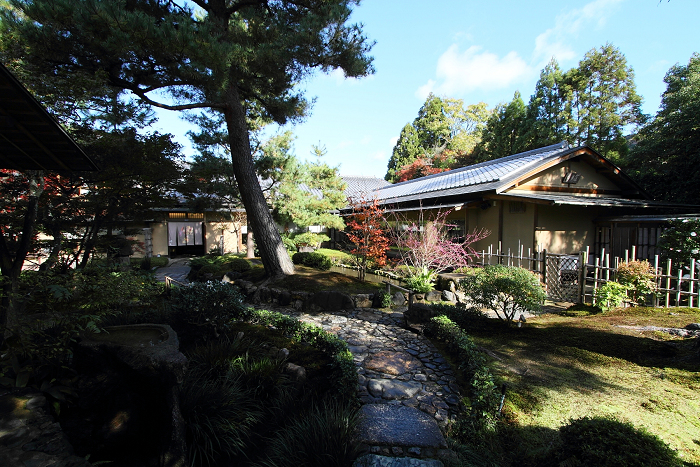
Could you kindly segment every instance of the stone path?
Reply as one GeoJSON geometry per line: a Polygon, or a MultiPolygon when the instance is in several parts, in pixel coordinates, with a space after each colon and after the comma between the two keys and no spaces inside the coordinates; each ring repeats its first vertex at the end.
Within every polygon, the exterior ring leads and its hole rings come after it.
{"type": "Polygon", "coordinates": [[[170,260],[166,266],[158,268],[155,273],[156,280],[160,282],[165,282],[165,277],[167,276],[176,281],[185,284],[189,283],[187,277],[191,269],[187,264],[191,258],[176,258],[170,260]]]}
{"type": "MultiPolygon", "coordinates": [[[[449,455],[445,440],[439,428],[456,415],[461,392],[456,383],[456,378],[450,366],[428,339],[403,328],[403,310],[388,311],[372,309],[361,309],[311,314],[300,312],[292,308],[276,308],[281,312],[294,316],[305,322],[317,325],[347,341],[358,369],[358,392],[363,405],[363,421],[360,426],[359,435],[369,454],[360,458],[355,466],[437,466],[442,464],[432,459],[449,455]],[[395,460],[383,459],[390,456],[395,460]]],[[[262,304],[260,308],[271,308],[262,304]]]]}

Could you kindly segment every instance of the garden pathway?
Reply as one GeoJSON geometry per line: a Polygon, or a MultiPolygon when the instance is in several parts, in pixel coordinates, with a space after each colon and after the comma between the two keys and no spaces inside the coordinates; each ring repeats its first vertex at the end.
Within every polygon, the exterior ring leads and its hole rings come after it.
{"type": "Polygon", "coordinates": [[[165,276],[169,277],[177,282],[186,284],[189,282],[187,278],[191,268],[187,264],[190,260],[190,258],[176,258],[170,260],[166,266],[158,268],[155,273],[156,280],[160,282],[165,282],[165,276]]]}
{"type": "Polygon", "coordinates": [[[404,319],[403,310],[356,309],[352,310],[309,314],[300,312],[292,308],[276,308],[281,312],[294,316],[305,322],[317,325],[346,341],[357,365],[359,395],[363,405],[362,411],[364,416],[359,431],[360,437],[368,452],[361,465],[394,465],[429,466],[442,465],[437,461],[429,460],[449,455],[445,440],[439,428],[456,415],[461,394],[454,373],[449,364],[427,338],[403,328],[404,319]],[[391,464],[385,457],[395,458],[391,464]]]}

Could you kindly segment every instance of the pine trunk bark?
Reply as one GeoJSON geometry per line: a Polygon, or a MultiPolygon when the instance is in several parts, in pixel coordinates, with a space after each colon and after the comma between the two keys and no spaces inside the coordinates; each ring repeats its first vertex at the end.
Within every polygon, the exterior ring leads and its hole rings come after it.
{"type": "Polygon", "coordinates": [[[243,204],[246,210],[248,222],[254,232],[260,254],[267,276],[272,277],[294,274],[294,266],[284,245],[261,188],[254,167],[251,152],[245,110],[236,89],[232,86],[227,93],[226,99],[227,105],[225,112],[233,169],[243,204]]]}

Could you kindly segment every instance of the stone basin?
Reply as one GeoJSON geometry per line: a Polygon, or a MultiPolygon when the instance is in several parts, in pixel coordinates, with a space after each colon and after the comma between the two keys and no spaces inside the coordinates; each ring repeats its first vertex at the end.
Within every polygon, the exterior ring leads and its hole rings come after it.
{"type": "Polygon", "coordinates": [[[84,342],[89,343],[89,342],[136,347],[149,347],[159,345],[168,341],[172,331],[165,326],[146,324],[142,325],[113,326],[105,328],[105,332],[97,333],[87,333],[83,336],[84,342]]]}
{"type": "Polygon", "coordinates": [[[183,381],[187,365],[187,359],[179,350],[179,341],[176,333],[170,326],[159,324],[140,324],[106,327],[104,332],[83,334],[79,346],[78,359],[87,367],[94,368],[109,367],[121,375],[120,379],[126,381],[135,398],[141,398],[148,401],[147,405],[155,408],[156,426],[163,431],[163,439],[159,440],[162,444],[159,464],[171,467],[185,467],[186,453],[184,425],[179,409],[179,384],[183,381]]]}

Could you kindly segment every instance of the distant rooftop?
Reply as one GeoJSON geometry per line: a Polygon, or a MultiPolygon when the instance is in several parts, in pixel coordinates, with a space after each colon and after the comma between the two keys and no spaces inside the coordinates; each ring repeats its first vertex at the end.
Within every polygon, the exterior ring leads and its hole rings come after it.
{"type": "Polygon", "coordinates": [[[376,190],[391,185],[386,180],[375,177],[351,176],[340,176],[347,183],[347,187],[345,191],[347,198],[373,197],[369,194],[376,190]]]}

